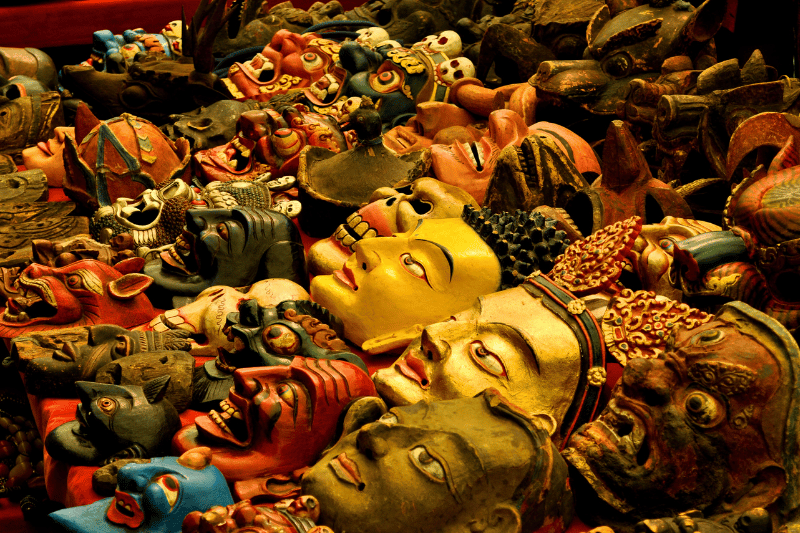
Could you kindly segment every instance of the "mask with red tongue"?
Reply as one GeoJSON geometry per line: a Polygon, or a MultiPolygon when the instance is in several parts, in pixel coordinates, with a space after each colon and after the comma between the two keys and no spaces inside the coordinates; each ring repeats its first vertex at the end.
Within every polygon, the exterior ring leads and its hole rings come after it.
{"type": "Polygon", "coordinates": [[[195,425],[183,428],[173,439],[173,448],[181,452],[202,445],[210,446],[213,453],[213,464],[221,470],[228,481],[235,482],[289,473],[312,463],[333,438],[339,418],[350,401],[358,397],[375,395],[374,387],[368,375],[355,365],[344,361],[295,357],[291,365],[240,369],[234,373],[234,384],[227,399],[222,401],[218,409],[196,419],[195,425]]]}

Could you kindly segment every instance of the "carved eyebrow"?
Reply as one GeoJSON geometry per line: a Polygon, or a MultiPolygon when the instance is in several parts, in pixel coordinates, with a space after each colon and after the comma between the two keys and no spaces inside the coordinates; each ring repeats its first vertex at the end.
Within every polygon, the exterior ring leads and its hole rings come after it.
{"type": "Polygon", "coordinates": [[[422,239],[417,239],[418,241],[430,243],[438,247],[443,253],[448,263],[450,271],[450,280],[451,282],[454,270],[454,262],[453,257],[451,253],[448,249],[441,245],[433,241],[422,239]]]}

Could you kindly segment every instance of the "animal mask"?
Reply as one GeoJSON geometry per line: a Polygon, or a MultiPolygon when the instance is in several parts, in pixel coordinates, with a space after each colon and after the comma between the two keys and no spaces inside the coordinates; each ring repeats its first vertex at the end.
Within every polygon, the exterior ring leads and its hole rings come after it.
{"type": "Polygon", "coordinates": [[[152,278],[134,272],[141,269],[142,260],[137,257],[120,262],[114,268],[99,261],[87,259],[75,262],[60,268],[53,268],[33,263],[23,271],[18,280],[22,295],[9,299],[4,313],[0,319],[0,338],[11,338],[31,332],[50,328],[56,325],[64,327],[106,323],[119,325],[126,328],[142,324],[157,314],[143,291],[153,282],[152,278]]]}

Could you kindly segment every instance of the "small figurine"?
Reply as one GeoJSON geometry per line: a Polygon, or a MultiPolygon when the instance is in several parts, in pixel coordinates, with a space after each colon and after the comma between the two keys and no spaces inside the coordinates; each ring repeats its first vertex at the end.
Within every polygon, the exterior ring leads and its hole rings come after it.
{"type": "Polygon", "coordinates": [[[549,437],[550,419],[519,409],[494,389],[489,389],[473,397],[394,408],[375,421],[351,432],[330,449],[302,478],[302,492],[319,500],[319,523],[339,532],[360,530],[378,533],[399,533],[412,530],[422,533],[479,528],[485,531],[536,531],[543,527],[555,533],[565,531],[574,513],[566,465],[549,437]]]}
{"type": "Polygon", "coordinates": [[[127,464],[119,470],[115,496],[101,500],[90,505],[68,508],[50,514],[51,519],[71,533],[120,533],[140,530],[155,533],[179,533],[184,519],[188,513],[219,505],[223,506],[233,504],[232,496],[219,470],[210,464],[211,458],[209,448],[198,448],[185,453],[179,457],[159,457],[142,464],[127,464]]]}
{"type": "Polygon", "coordinates": [[[45,439],[45,447],[51,458],[75,465],[96,465],[122,458],[138,458],[157,457],[168,450],[171,438],[180,427],[180,420],[174,406],[164,398],[170,377],[163,376],[149,381],[143,386],[125,386],[79,381],[75,383],[81,403],[77,407],[76,420],[62,424],[48,433],[45,439]]]}
{"type": "Polygon", "coordinates": [[[311,464],[334,438],[339,417],[350,401],[358,397],[375,395],[374,386],[366,373],[354,365],[344,361],[296,357],[290,365],[241,369],[234,371],[234,386],[230,387],[228,398],[219,403],[220,408],[196,419],[194,425],[185,427],[176,434],[173,443],[173,450],[180,453],[198,446],[210,446],[212,450],[212,464],[218,467],[229,482],[234,482],[234,491],[240,500],[269,492],[267,477],[288,473],[311,464]]]}

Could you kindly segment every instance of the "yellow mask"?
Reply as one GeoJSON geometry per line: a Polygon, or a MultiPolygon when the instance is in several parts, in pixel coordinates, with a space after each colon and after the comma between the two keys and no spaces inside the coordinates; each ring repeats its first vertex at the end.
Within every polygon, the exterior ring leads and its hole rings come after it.
{"type": "Polygon", "coordinates": [[[343,320],[347,339],[359,345],[370,339],[441,320],[470,306],[478,296],[496,291],[500,286],[501,269],[499,260],[493,251],[467,223],[458,218],[421,221],[414,230],[388,237],[380,237],[358,241],[355,250],[341,269],[332,275],[318,276],[312,280],[311,293],[313,299],[343,320]]]}

